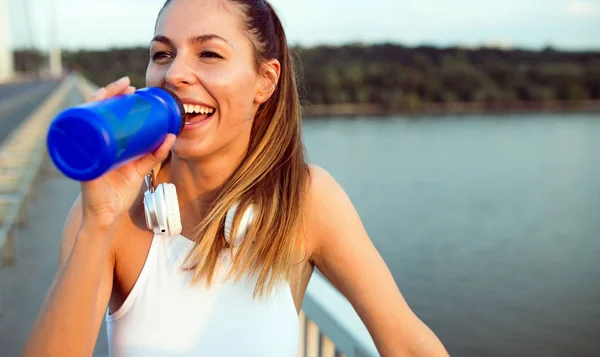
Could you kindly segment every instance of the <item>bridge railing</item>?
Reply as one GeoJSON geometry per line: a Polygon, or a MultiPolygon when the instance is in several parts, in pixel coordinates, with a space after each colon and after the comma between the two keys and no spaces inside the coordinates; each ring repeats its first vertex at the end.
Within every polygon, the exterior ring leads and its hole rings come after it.
{"type": "Polygon", "coordinates": [[[321,275],[315,272],[311,278],[303,303],[300,319],[301,332],[299,357],[333,357],[337,356],[356,357],[374,357],[379,355],[372,339],[366,328],[348,300],[321,275]]]}
{"type": "Polygon", "coordinates": [[[45,140],[47,129],[51,120],[64,106],[66,96],[73,86],[73,80],[70,78],[62,81],[43,103],[31,103],[38,106],[37,109],[6,137],[0,146],[0,262],[2,266],[7,266],[15,263],[17,248],[16,236],[17,228],[24,226],[28,223],[28,206],[35,198],[37,185],[40,177],[40,170],[46,157],[45,140]]]}

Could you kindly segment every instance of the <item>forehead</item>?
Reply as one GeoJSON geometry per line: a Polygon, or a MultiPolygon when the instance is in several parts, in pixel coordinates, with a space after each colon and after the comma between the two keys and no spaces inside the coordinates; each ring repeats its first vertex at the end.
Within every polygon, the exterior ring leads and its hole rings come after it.
{"type": "Polygon", "coordinates": [[[246,36],[242,30],[244,26],[243,19],[243,15],[237,7],[226,0],[173,0],[169,4],[161,13],[156,24],[155,35],[162,35],[168,37],[175,42],[184,41],[192,37],[207,34],[214,34],[222,37],[232,44],[241,41],[246,36]]]}

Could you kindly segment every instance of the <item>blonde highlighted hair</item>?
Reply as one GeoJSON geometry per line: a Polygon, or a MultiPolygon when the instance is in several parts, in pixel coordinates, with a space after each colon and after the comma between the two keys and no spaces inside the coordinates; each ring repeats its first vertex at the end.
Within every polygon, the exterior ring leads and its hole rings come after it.
{"type": "MultiPolygon", "coordinates": [[[[246,275],[257,274],[257,282],[254,292],[255,296],[263,296],[274,288],[276,284],[288,281],[293,265],[301,261],[305,243],[303,233],[303,214],[306,205],[309,170],[302,141],[301,111],[293,59],[280,19],[270,4],[264,0],[228,0],[239,8],[245,19],[245,29],[255,48],[256,70],[260,73],[263,62],[276,58],[281,66],[279,82],[272,96],[259,107],[253,124],[251,138],[247,154],[238,168],[224,184],[205,218],[200,223],[191,239],[197,243],[187,258],[185,265],[194,273],[193,283],[203,279],[207,285],[211,285],[218,260],[227,245],[224,235],[224,223],[227,212],[234,204],[239,203],[233,223],[231,236],[235,238],[237,225],[246,208],[252,204],[254,215],[252,222],[234,257],[229,277],[238,281],[246,275]]],[[[165,7],[173,0],[167,0],[165,7]]]]}

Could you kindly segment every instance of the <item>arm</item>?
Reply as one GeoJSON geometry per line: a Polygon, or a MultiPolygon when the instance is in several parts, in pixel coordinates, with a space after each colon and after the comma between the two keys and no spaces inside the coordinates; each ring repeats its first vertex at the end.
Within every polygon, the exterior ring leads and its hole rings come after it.
{"type": "Polygon", "coordinates": [[[59,256],[59,265],[53,282],[42,305],[41,310],[23,350],[22,356],[62,356],[91,356],[93,351],[105,311],[111,294],[114,262],[113,256],[110,252],[110,240],[105,236],[115,233],[107,230],[98,229],[86,224],[82,224],[82,212],[81,197],[78,197],[70,211],[64,227],[59,256]]]}
{"type": "MultiPolygon", "coordinates": [[[[166,158],[175,139],[175,135],[170,133],[158,149],[90,181],[81,182],[81,194],[74,204],[65,223],[60,252],[59,267],[24,349],[22,356],[29,357],[42,356],[47,357],[92,356],[103,316],[111,296],[115,261],[113,242],[120,223],[139,196],[141,186],[145,175],[166,158]]],[[[103,100],[121,94],[133,93],[136,89],[129,86],[130,82],[128,78],[122,78],[97,91],[90,101],[103,100]]]]}
{"type": "Polygon", "coordinates": [[[312,167],[311,172],[311,200],[309,204],[310,217],[309,233],[315,243],[315,249],[312,256],[312,261],[325,276],[351,303],[366,326],[372,337],[381,356],[448,356],[441,342],[435,335],[412,311],[401,294],[388,268],[369,238],[353,205],[338,183],[323,169],[312,167]]]}

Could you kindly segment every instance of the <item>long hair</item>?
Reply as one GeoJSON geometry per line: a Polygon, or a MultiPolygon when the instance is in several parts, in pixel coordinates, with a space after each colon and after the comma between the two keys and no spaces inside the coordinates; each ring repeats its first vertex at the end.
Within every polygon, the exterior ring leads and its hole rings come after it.
{"type": "MultiPolygon", "coordinates": [[[[302,140],[302,113],[300,105],[293,59],[280,19],[271,5],[266,0],[228,0],[237,6],[245,18],[245,30],[254,45],[256,71],[260,73],[263,62],[276,58],[281,65],[279,82],[272,96],[259,107],[253,123],[251,137],[247,153],[240,165],[222,187],[204,219],[200,222],[191,238],[197,243],[185,261],[186,269],[193,271],[193,283],[202,279],[210,286],[220,256],[227,247],[224,235],[224,223],[227,212],[234,204],[239,203],[230,236],[235,237],[238,223],[247,207],[252,204],[254,215],[245,237],[233,257],[231,269],[227,278],[238,281],[246,275],[258,274],[254,296],[264,296],[278,284],[289,280],[293,265],[299,263],[301,252],[305,249],[303,215],[306,206],[309,172],[302,140]]],[[[168,0],[162,9],[172,1],[168,0]]]]}

